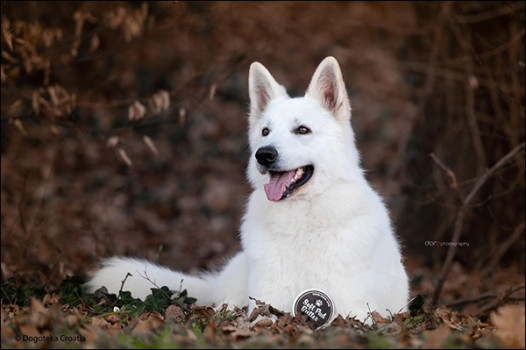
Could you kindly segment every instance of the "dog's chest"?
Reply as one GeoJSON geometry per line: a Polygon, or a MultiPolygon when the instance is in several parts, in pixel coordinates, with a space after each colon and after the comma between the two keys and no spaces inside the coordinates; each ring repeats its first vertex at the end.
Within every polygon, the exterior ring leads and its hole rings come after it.
{"type": "Polygon", "coordinates": [[[249,271],[274,284],[295,289],[308,288],[319,286],[319,288],[327,282],[342,274],[341,268],[346,265],[352,254],[346,250],[346,246],[342,239],[343,233],[338,230],[327,231],[326,228],[298,224],[283,227],[281,232],[273,231],[278,228],[260,226],[258,230],[254,229],[250,232],[251,236],[244,239],[244,248],[249,259],[249,271]]]}

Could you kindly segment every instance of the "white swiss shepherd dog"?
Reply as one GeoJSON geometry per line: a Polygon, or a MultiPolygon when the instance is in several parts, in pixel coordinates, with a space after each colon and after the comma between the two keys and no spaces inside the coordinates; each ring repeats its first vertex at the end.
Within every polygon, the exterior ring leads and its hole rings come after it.
{"type": "Polygon", "coordinates": [[[192,276],[170,270],[140,259],[117,257],[107,259],[88,283],[89,290],[93,291],[103,286],[117,294],[127,273],[133,275],[126,279],[123,290],[129,290],[134,297],[143,299],[151,293],[151,288],[166,286],[176,291],[186,289],[189,296],[197,298],[197,305],[220,307],[225,303],[231,306],[248,306],[249,315],[255,306],[255,298],[285,312],[292,312],[293,303],[298,294],[308,289],[323,290],[332,300],[337,314],[354,317],[362,321],[368,319],[368,314],[375,310],[385,316],[405,310],[408,302],[408,278],[402,262],[401,249],[392,229],[388,212],[380,196],[370,187],[363,174],[351,124],[351,108],[340,68],[335,58],[327,57],[320,64],[314,74],[304,97],[292,98],[261,63],[255,62],[250,66],[249,75],[250,112],[249,117],[249,140],[251,152],[247,173],[253,191],[249,199],[240,232],[242,251],[229,260],[219,272],[192,276]]]}

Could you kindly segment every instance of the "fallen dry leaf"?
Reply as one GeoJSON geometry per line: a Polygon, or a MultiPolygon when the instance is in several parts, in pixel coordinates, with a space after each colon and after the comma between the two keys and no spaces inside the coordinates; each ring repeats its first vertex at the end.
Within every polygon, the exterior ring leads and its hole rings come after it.
{"type": "Polygon", "coordinates": [[[203,337],[208,341],[212,343],[214,343],[216,340],[216,335],[217,325],[215,321],[209,320],[203,332],[203,337]]]}
{"type": "Polygon", "coordinates": [[[98,317],[93,317],[90,322],[90,325],[94,327],[103,328],[110,328],[111,326],[111,324],[109,322],[102,318],[98,317]]]}
{"type": "Polygon", "coordinates": [[[525,307],[523,303],[522,305],[507,305],[503,306],[491,313],[490,318],[492,323],[495,327],[494,333],[498,338],[503,346],[509,348],[525,348],[525,307]]]}
{"type": "Polygon", "coordinates": [[[371,316],[373,320],[376,324],[381,326],[389,322],[389,321],[382,316],[381,315],[381,314],[376,311],[373,311],[371,314],[371,316]]]}
{"type": "Polygon", "coordinates": [[[472,317],[468,315],[462,315],[457,312],[443,307],[438,307],[433,314],[441,320],[451,328],[460,331],[464,331],[467,327],[473,323],[472,317]]]}
{"type": "Polygon", "coordinates": [[[266,328],[272,325],[273,324],[273,320],[270,318],[262,318],[258,320],[257,321],[254,325],[254,327],[258,328],[266,328]]]}
{"type": "Polygon", "coordinates": [[[433,330],[427,331],[425,334],[425,341],[423,345],[423,348],[433,349],[437,349],[444,348],[445,344],[446,344],[447,338],[451,333],[451,328],[448,324],[443,324],[437,328],[433,330]]]}
{"type": "Polygon", "coordinates": [[[181,307],[180,307],[176,305],[171,305],[166,308],[165,312],[165,316],[167,320],[171,319],[176,321],[177,322],[181,322],[185,319],[185,314],[181,307]]]}
{"type": "Polygon", "coordinates": [[[142,334],[146,334],[164,325],[164,317],[154,310],[153,312],[143,315],[137,324],[133,329],[132,332],[142,334]]]}

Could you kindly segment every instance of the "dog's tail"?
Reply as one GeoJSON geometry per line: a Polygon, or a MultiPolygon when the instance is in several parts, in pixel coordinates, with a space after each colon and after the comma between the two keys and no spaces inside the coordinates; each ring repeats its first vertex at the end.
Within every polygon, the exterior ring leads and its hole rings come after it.
{"type": "Polygon", "coordinates": [[[237,254],[225,267],[222,271],[216,274],[204,274],[200,276],[191,276],[165,268],[144,260],[131,258],[115,257],[104,260],[101,267],[86,284],[89,291],[93,292],[104,285],[110,293],[118,294],[120,290],[125,291],[130,291],[133,298],[139,298],[143,300],[152,293],[151,289],[166,286],[171,290],[176,291],[186,290],[189,296],[197,299],[197,304],[205,306],[220,306],[224,303],[239,306],[247,305],[248,299],[246,292],[246,278],[247,273],[244,261],[244,254],[237,254]]]}

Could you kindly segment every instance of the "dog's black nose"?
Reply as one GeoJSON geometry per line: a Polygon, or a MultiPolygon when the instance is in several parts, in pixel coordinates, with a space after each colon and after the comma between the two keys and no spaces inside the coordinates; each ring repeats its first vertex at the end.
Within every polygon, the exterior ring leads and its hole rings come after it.
{"type": "Polygon", "coordinates": [[[255,156],[259,164],[268,167],[273,164],[276,160],[278,156],[278,152],[277,151],[274,147],[270,146],[265,146],[260,148],[256,151],[256,152],[255,156]]]}

